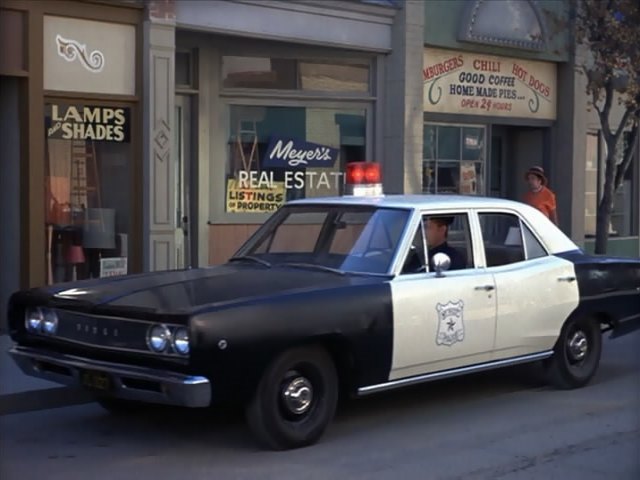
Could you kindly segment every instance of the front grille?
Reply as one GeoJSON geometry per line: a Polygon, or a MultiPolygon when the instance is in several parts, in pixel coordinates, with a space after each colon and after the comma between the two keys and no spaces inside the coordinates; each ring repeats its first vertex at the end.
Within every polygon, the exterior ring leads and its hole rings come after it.
{"type": "Polygon", "coordinates": [[[92,345],[114,349],[123,349],[137,351],[148,351],[146,340],[149,322],[102,316],[96,316],[61,310],[55,310],[58,317],[58,327],[55,337],[81,344],[92,345]]]}
{"type": "MultiPolygon", "coordinates": [[[[180,355],[170,348],[165,353],[156,353],[151,351],[147,344],[147,335],[149,327],[156,322],[98,315],[94,315],[59,309],[54,309],[58,318],[58,327],[56,333],[48,338],[56,343],[71,344],[86,348],[97,347],[104,350],[127,353],[140,354],[161,358],[187,359],[188,356],[180,355]]],[[[170,327],[177,327],[178,325],[165,324],[170,327]]]]}

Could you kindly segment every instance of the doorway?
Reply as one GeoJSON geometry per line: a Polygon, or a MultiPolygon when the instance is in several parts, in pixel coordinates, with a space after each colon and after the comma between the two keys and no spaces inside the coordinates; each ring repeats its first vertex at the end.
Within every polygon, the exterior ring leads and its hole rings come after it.
{"type": "Polygon", "coordinates": [[[192,158],[193,150],[193,135],[192,97],[188,95],[175,95],[175,123],[176,127],[174,140],[175,152],[174,158],[175,164],[175,207],[176,229],[175,233],[176,257],[176,268],[190,268],[198,264],[197,253],[197,231],[197,210],[195,200],[197,193],[194,186],[197,175],[195,171],[196,165],[192,158]]]}
{"type": "Polygon", "coordinates": [[[0,197],[0,223],[2,227],[2,234],[0,240],[0,293],[0,334],[7,333],[9,327],[5,323],[9,296],[21,287],[20,274],[21,245],[20,230],[21,226],[20,197],[20,160],[21,156],[20,143],[21,136],[20,127],[20,105],[22,104],[20,79],[15,77],[0,76],[0,130],[4,133],[3,140],[0,144],[0,197]]]}
{"type": "Polygon", "coordinates": [[[517,200],[521,200],[526,190],[526,184],[524,180],[525,173],[530,166],[538,165],[543,167],[549,177],[549,128],[543,127],[526,127],[499,125],[492,125],[491,130],[489,173],[489,196],[517,200]]]}

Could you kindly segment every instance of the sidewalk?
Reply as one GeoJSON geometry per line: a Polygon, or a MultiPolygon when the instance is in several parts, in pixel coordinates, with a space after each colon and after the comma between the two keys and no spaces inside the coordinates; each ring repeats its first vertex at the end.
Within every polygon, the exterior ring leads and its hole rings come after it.
{"type": "Polygon", "coordinates": [[[93,401],[90,395],[85,392],[26,375],[18,367],[8,353],[13,344],[11,338],[7,335],[0,335],[0,415],[4,415],[90,402],[93,401]]]}

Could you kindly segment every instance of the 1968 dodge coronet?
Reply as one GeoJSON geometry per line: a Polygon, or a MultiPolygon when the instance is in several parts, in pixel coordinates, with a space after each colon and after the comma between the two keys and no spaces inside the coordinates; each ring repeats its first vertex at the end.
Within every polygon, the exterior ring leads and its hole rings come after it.
{"type": "Polygon", "coordinates": [[[104,407],[113,411],[147,403],[207,407],[226,402],[243,402],[251,429],[266,446],[277,449],[296,448],[317,442],[333,418],[339,394],[357,397],[389,389],[526,362],[542,362],[551,383],[562,389],[587,385],[599,366],[603,332],[618,336],[640,327],[640,260],[588,256],[541,213],[519,202],[467,196],[385,196],[366,186],[363,194],[292,201],[281,207],[224,265],[81,281],[17,292],[11,297],[8,314],[14,346],[10,353],[26,374],[89,389],[104,407]]]}

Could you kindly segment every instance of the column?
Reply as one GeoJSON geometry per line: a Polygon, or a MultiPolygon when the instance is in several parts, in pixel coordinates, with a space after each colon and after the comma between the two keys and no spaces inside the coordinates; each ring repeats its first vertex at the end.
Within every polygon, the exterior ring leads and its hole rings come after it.
{"type": "Polygon", "coordinates": [[[175,12],[173,0],[154,0],[147,3],[147,15],[144,23],[143,68],[143,159],[144,166],[143,183],[145,203],[143,207],[143,265],[144,271],[150,271],[172,269],[176,267],[175,173],[173,168],[172,143],[174,125],[175,57],[175,12]]]}
{"type": "Polygon", "coordinates": [[[422,189],[423,106],[423,83],[422,78],[424,39],[424,12],[425,4],[423,0],[406,0],[396,16],[392,30],[392,52],[387,58],[385,66],[386,85],[384,91],[384,110],[379,121],[384,122],[383,165],[384,186],[387,193],[420,193],[422,189]]]}

